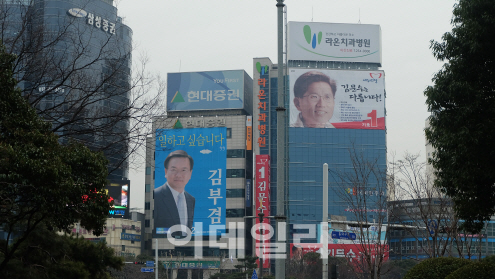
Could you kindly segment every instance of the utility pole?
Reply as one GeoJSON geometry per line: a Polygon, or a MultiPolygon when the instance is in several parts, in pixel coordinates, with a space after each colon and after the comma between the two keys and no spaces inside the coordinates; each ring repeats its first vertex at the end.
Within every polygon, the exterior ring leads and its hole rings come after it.
{"type": "Polygon", "coordinates": [[[321,254],[323,260],[322,273],[322,279],[328,279],[328,164],[324,162],[323,167],[323,212],[321,237],[322,237],[321,241],[322,245],[321,254]]]}
{"type": "MultiPolygon", "coordinates": [[[[276,239],[277,243],[286,243],[286,234],[279,231],[282,222],[285,222],[285,192],[286,188],[285,175],[286,166],[285,162],[286,134],[286,127],[285,123],[286,113],[285,103],[284,76],[283,49],[283,16],[284,0],[277,0],[276,8],[277,6],[278,46],[278,95],[276,113],[277,111],[277,212],[276,216],[277,232],[276,239]]],[[[285,257],[275,259],[275,273],[276,279],[285,279],[285,257]]]]}
{"type": "Polygon", "coordinates": [[[261,242],[260,261],[260,271],[259,278],[262,279],[263,279],[263,268],[264,262],[263,263],[264,256],[263,258],[264,250],[264,234],[263,230],[264,226],[263,220],[264,214],[263,212],[258,213],[258,214],[260,222],[260,228],[261,242]]]}

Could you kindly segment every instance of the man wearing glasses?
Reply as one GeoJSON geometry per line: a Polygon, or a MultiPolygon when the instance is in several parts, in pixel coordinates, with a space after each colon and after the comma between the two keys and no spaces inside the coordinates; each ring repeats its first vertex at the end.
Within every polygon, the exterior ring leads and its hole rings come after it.
{"type": "Polygon", "coordinates": [[[291,127],[331,128],[335,127],[329,122],[333,115],[335,102],[336,82],[321,72],[315,71],[310,71],[300,76],[296,81],[294,85],[294,104],[299,112],[296,122],[291,123],[291,127]]]}
{"type": "Polygon", "coordinates": [[[154,190],[154,234],[166,234],[171,227],[175,225],[180,225],[181,229],[173,233],[172,236],[185,236],[187,232],[187,228],[192,229],[194,214],[195,202],[195,198],[185,191],[185,187],[191,178],[194,162],[191,156],[182,150],[177,150],[170,153],[164,161],[166,183],[154,190]]]}

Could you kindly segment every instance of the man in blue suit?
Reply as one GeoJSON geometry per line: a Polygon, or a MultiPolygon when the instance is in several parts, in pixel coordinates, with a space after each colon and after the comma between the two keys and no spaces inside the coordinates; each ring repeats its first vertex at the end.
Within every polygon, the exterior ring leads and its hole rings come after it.
{"type": "Polygon", "coordinates": [[[185,236],[186,232],[185,227],[192,229],[194,214],[195,202],[195,198],[185,191],[185,187],[191,178],[194,162],[191,156],[182,150],[177,150],[170,153],[164,161],[166,183],[154,190],[154,228],[153,235],[160,234],[164,235],[173,225],[182,225],[182,231],[173,232],[172,236],[177,237],[185,236]]]}

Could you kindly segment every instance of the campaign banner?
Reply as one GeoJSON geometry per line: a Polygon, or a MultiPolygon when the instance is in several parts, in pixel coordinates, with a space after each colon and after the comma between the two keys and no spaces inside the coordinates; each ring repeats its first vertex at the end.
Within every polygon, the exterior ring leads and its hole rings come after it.
{"type": "MultiPolygon", "coordinates": [[[[389,259],[389,245],[363,244],[328,244],[328,257],[333,257],[346,258],[350,264],[358,268],[362,267],[361,263],[364,261],[364,251],[374,259],[378,255],[383,255],[384,262],[389,259]]],[[[310,252],[321,253],[322,243],[290,243],[290,256],[292,260],[300,260],[304,258],[304,255],[310,252]]]]}
{"type": "MultiPolygon", "coordinates": [[[[255,177],[256,179],[255,198],[256,200],[255,202],[256,208],[255,210],[257,218],[259,215],[259,213],[263,213],[265,217],[270,216],[270,155],[256,155],[256,173],[255,177]]],[[[269,239],[264,239],[263,244],[260,238],[265,236],[268,233],[266,229],[263,231],[263,235],[259,230],[256,231],[260,234],[260,237],[256,237],[256,255],[261,258],[261,255],[263,255],[263,268],[269,268],[270,266],[269,249],[265,249],[264,247],[269,247],[269,239]]],[[[270,224],[269,218],[263,219],[264,227],[268,227],[270,224]]],[[[258,218],[256,220],[256,224],[260,229],[260,219],[258,218]]],[[[258,266],[259,264],[259,260],[257,260],[258,266]]]]}
{"type": "Polygon", "coordinates": [[[129,210],[129,194],[130,188],[129,190],[130,180],[123,180],[121,181],[112,181],[104,188],[108,196],[109,194],[109,202],[114,202],[109,211],[109,218],[128,218],[129,210]]]}
{"type": "Polygon", "coordinates": [[[177,225],[181,227],[182,232],[186,232],[185,226],[192,232],[192,236],[199,235],[219,235],[225,232],[226,196],[226,158],[227,144],[225,127],[215,127],[211,128],[169,129],[156,129],[155,165],[154,205],[153,228],[153,237],[165,238],[171,227],[177,225]],[[224,226],[219,230],[212,226],[224,226]]]}
{"type": "Polygon", "coordinates": [[[305,128],[365,129],[385,130],[385,75],[383,71],[363,71],[310,69],[291,68],[289,72],[290,82],[290,127],[305,128]]]}
{"type": "Polygon", "coordinates": [[[335,61],[354,62],[377,63],[381,65],[381,30],[379,25],[363,24],[317,23],[319,22],[288,22],[288,60],[295,60],[324,61],[335,61]]]}
{"type": "Polygon", "coordinates": [[[242,109],[244,106],[244,70],[231,70],[229,71],[193,72],[177,73],[168,73],[167,78],[167,111],[180,111],[226,109],[242,109]]]}

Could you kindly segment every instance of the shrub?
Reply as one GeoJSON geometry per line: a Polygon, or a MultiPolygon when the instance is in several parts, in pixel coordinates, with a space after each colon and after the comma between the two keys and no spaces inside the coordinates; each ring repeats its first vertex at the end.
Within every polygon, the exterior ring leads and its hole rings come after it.
{"type": "Polygon", "coordinates": [[[490,279],[494,278],[495,274],[495,264],[491,261],[482,261],[478,262],[475,262],[471,264],[462,267],[453,272],[445,278],[447,279],[490,279]]]}
{"type": "Polygon", "coordinates": [[[495,264],[495,255],[492,255],[488,256],[482,259],[482,262],[488,262],[494,264],[495,264]]]}
{"type": "Polygon", "coordinates": [[[448,257],[444,257],[440,258],[434,258],[425,260],[415,266],[408,271],[404,277],[404,279],[443,279],[450,274],[463,266],[471,264],[471,261],[465,259],[448,257]]]}

